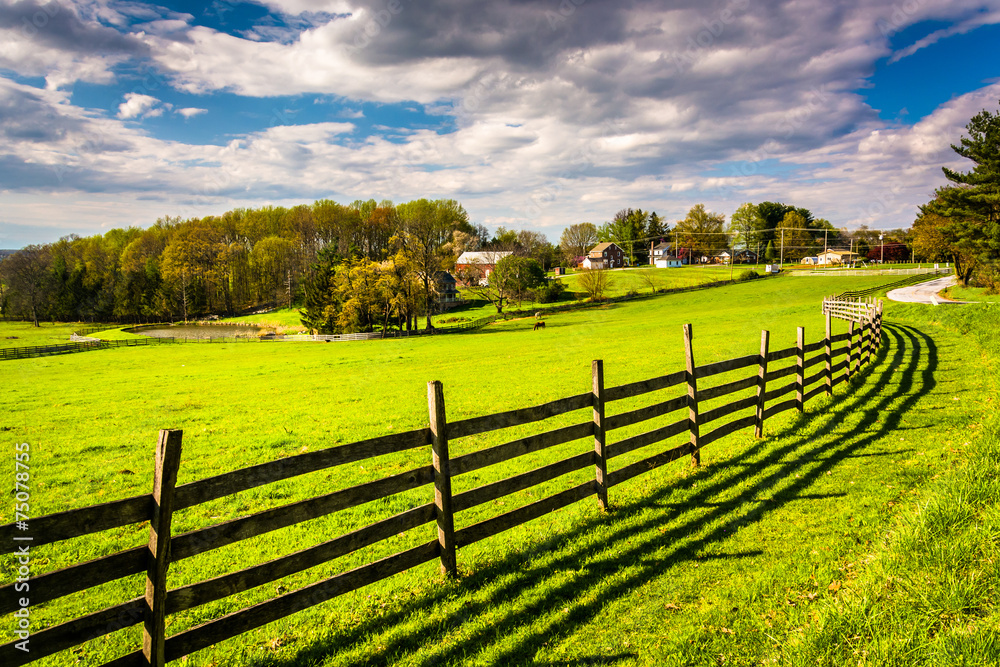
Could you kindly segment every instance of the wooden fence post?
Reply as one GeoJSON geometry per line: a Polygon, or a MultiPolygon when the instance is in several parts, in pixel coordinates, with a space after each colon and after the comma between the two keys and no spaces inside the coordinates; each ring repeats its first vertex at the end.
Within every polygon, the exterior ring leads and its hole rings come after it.
{"type": "Polygon", "coordinates": [[[879,300],[876,305],[876,330],[875,347],[876,351],[881,348],[881,338],[882,312],[883,302],[879,300]]]}
{"type": "Polygon", "coordinates": [[[848,322],[849,328],[849,335],[847,359],[847,377],[849,380],[854,371],[854,363],[855,341],[854,333],[855,325],[855,321],[851,320],[848,322]]]}
{"type": "Polygon", "coordinates": [[[605,410],[603,364],[603,360],[593,360],[592,366],[593,415],[594,431],[595,471],[598,498],[601,508],[606,511],[608,510],[607,467],[606,458],[606,442],[604,426],[605,410]]]}
{"type": "Polygon", "coordinates": [[[692,464],[696,466],[700,464],[700,442],[698,416],[697,385],[695,374],[695,364],[693,350],[693,336],[691,324],[685,324],[683,327],[685,347],[687,379],[687,390],[689,413],[689,425],[692,448],[692,464]]]}
{"type": "Polygon", "coordinates": [[[866,312],[862,326],[861,340],[861,348],[859,352],[859,357],[863,356],[863,360],[859,359],[859,365],[867,365],[869,361],[870,337],[871,322],[866,312]]]}
{"type": "Polygon", "coordinates": [[[831,397],[833,386],[832,363],[832,315],[828,312],[825,318],[825,327],[826,331],[825,338],[825,346],[824,350],[825,356],[825,374],[826,394],[831,397]]]}
{"type": "Polygon", "coordinates": [[[755,437],[759,438],[763,436],[767,366],[767,357],[769,349],[769,331],[762,329],[759,367],[758,372],[757,401],[755,431],[755,437]]]}
{"type": "Polygon", "coordinates": [[[165,663],[165,626],[167,587],[166,575],[169,565],[171,525],[177,479],[180,461],[183,430],[161,430],[156,448],[153,493],[154,508],[150,523],[149,549],[145,598],[146,604],[142,644],[143,655],[151,667],[162,667],[165,663]]]}
{"type": "Polygon", "coordinates": [[[804,410],[804,403],[803,399],[804,393],[804,327],[797,327],[796,360],[796,407],[801,414],[804,410]]]}
{"type": "Polygon", "coordinates": [[[443,388],[441,381],[428,382],[428,399],[434,475],[436,517],[441,568],[444,575],[453,576],[457,575],[457,563],[454,533],[454,515],[452,507],[452,494],[447,432],[447,424],[443,388]]]}

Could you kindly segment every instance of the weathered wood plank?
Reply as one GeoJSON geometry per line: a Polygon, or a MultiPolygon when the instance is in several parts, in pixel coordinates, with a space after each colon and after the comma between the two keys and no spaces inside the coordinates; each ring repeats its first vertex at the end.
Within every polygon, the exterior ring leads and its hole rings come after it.
{"type": "Polygon", "coordinates": [[[796,363],[796,407],[800,413],[804,411],[804,403],[803,399],[804,391],[804,342],[805,336],[804,327],[797,327],[797,341],[796,346],[797,350],[796,363]]]}
{"type": "Polygon", "coordinates": [[[608,458],[610,459],[680,434],[690,429],[689,419],[685,418],[663,427],[619,441],[608,446],[608,458]]]}
{"type": "Polygon", "coordinates": [[[748,415],[719,427],[702,437],[702,446],[705,446],[725,436],[733,433],[742,429],[754,426],[756,419],[756,415],[748,415]]]}
{"type": "Polygon", "coordinates": [[[606,436],[605,419],[606,415],[603,360],[593,360],[592,365],[592,395],[593,407],[592,414],[594,438],[592,459],[595,466],[595,482],[597,491],[598,501],[603,510],[608,511],[608,487],[606,483],[607,473],[606,436]]]}
{"type": "MultiPolygon", "coordinates": [[[[146,494],[129,498],[67,511],[31,519],[32,546],[34,547],[150,520],[154,504],[151,495],[146,494]]],[[[16,524],[12,523],[0,527],[0,554],[16,553],[19,544],[12,539],[20,533],[16,529],[16,524]]]]}
{"type": "Polygon", "coordinates": [[[148,664],[145,659],[141,650],[120,657],[104,664],[100,667],[148,667],[148,664]]]}
{"type": "Polygon", "coordinates": [[[796,409],[797,405],[797,399],[791,399],[780,403],[773,405],[765,410],[765,419],[776,415],[788,410],[796,409]]]}
{"type": "Polygon", "coordinates": [[[796,374],[797,368],[794,364],[790,366],[775,370],[769,372],[766,379],[769,382],[796,374]]]}
{"type": "Polygon", "coordinates": [[[826,370],[825,369],[821,369],[814,374],[805,378],[803,382],[803,388],[808,387],[817,381],[825,379],[826,375],[826,370]]]}
{"type": "Polygon", "coordinates": [[[694,466],[700,465],[699,422],[699,412],[696,368],[693,347],[693,331],[690,323],[683,325],[685,350],[687,393],[689,408],[689,420],[690,440],[692,447],[691,461],[694,466]]]}
{"type": "Polygon", "coordinates": [[[176,613],[239,593],[330,561],[435,520],[435,507],[433,503],[427,503],[323,543],[262,564],[169,591],[167,608],[169,613],[176,613]]]}
{"type": "Polygon", "coordinates": [[[762,330],[760,354],[760,360],[758,370],[758,384],[756,392],[758,401],[755,413],[755,437],[759,438],[763,437],[764,417],[764,413],[766,405],[766,387],[768,371],[769,341],[769,331],[762,330]]]}
{"type": "Polygon", "coordinates": [[[420,468],[332,493],[264,511],[245,517],[173,537],[172,559],[179,560],[275,530],[422,486],[434,482],[434,470],[432,464],[420,468]]]}
{"type": "MultiPolygon", "coordinates": [[[[131,575],[146,571],[148,559],[148,547],[142,546],[30,578],[30,600],[33,605],[54,600],[67,595],[94,587],[131,575]]],[[[18,600],[20,596],[15,591],[16,582],[0,588],[0,615],[12,613],[19,608],[18,600]]]]}
{"type": "Polygon", "coordinates": [[[592,407],[592,394],[589,392],[535,406],[489,415],[470,418],[449,423],[449,437],[452,439],[474,435],[485,432],[531,423],[569,412],[592,407]]]}
{"type": "Polygon", "coordinates": [[[142,623],[146,604],[144,598],[136,598],[127,602],[92,613],[55,626],[32,632],[30,638],[30,652],[25,652],[16,648],[16,641],[0,646],[0,665],[7,667],[17,667],[57,653],[118,630],[142,623]]]}
{"type": "Polygon", "coordinates": [[[806,360],[804,364],[804,368],[807,369],[815,365],[825,362],[825,352],[824,354],[820,354],[806,360]]]}
{"type": "Polygon", "coordinates": [[[324,580],[211,621],[168,638],[166,642],[167,660],[174,660],[229,638],[237,636],[278,619],[286,617],[325,601],[404,571],[437,558],[439,545],[435,540],[324,580]]]}
{"type": "Polygon", "coordinates": [[[596,493],[596,485],[592,479],[581,484],[533,503],[472,525],[456,532],[456,540],[459,547],[464,547],[517,526],[588,497],[596,493]]]}
{"type": "Polygon", "coordinates": [[[790,358],[795,356],[797,352],[797,347],[791,347],[769,353],[768,361],[771,362],[790,358]]]}
{"type": "Polygon", "coordinates": [[[696,379],[701,379],[713,376],[722,373],[759,365],[758,355],[747,355],[747,356],[716,362],[696,367],[694,371],[696,379]]]}
{"type": "Polygon", "coordinates": [[[759,379],[757,375],[738,380],[706,389],[699,389],[698,397],[699,401],[706,401],[743,390],[756,387],[759,379]]]}
{"type": "Polygon", "coordinates": [[[847,354],[849,350],[849,346],[843,346],[845,347],[837,348],[832,350],[832,357],[835,358],[847,354]]]}
{"type": "Polygon", "coordinates": [[[688,404],[687,396],[680,396],[667,401],[606,418],[605,432],[612,431],[623,427],[632,425],[685,408],[688,404]]]}
{"type": "Polygon", "coordinates": [[[561,444],[588,437],[593,436],[593,421],[588,421],[584,423],[556,429],[540,434],[523,438],[482,450],[473,452],[451,459],[452,476],[469,472],[561,444]]]}
{"type": "Polygon", "coordinates": [[[823,350],[825,346],[825,339],[820,339],[820,340],[804,345],[804,353],[808,354],[812,352],[823,350]]]}
{"type": "Polygon", "coordinates": [[[171,525],[174,508],[174,495],[181,457],[183,431],[179,430],[161,430],[155,452],[153,492],[154,510],[151,520],[148,545],[149,557],[145,590],[145,612],[142,642],[143,655],[152,667],[164,667],[166,661],[164,653],[167,588],[166,580],[170,562],[171,525]]]}
{"type": "Polygon", "coordinates": [[[438,381],[428,382],[428,396],[429,422],[431,434],[435,513],[442,572],[447,576],[457,576],[457,562],[454,538],[454,511],[452,507],[452,492],[450,462],[448,443],[449,434],[442,383],[438,381]]]}
{"type": "Polygon", "coordinates": [[[183,509],[252,488],[335,466],[430,445],[430,432],[427,427],[416,430],[373,438],[348,444],[296,455],[237,470],[176,487],[176,510],[183,509]]]}
{"type": "Polygon", "coordinates": [[[767,402],[770,402],[786,394],[794,391],[797,384],[793,381],[775,389],[771,390],[767,392],[765,397],[767,402]]]}
{"type": "Polygon", "coordinates": [[[610,402],[643,394],[683,384],[686,380],[686,371],[679,371],[674,373],[667,375],[605,389],[605,401],[610,402]]]}
{"type": "Polygon", "coordinates": [[[457,512],[521,491],[592,465],[595,457],[594,452],[588,451],[583,453],[542,467],[489,484],[457,494],[453,500],[453,508],[457,512]]]}
{"type": "Polygon", "coordinates": [[[825,319],[824,359],[825,382],[826,392],[829,396],[832,396],[833,381],[832,370],[832,318],[828,313],[825,319]]]}
{"type": "Polygon", "coordinates": [[[639,461],[630,464],[610,473],[609,482],[611,486],[619,485],[632,478],[678,459],[693,452],[693,444],[687,442],[668,450],[639,461]]]}
{"type": "Polygon", "coordinates": [[[718,419],[725,417],[741,410],[748,409],[757,405],[757,396],[749,396],[734,402],[704,412],[700,414],[699,419],[701,425],[707,424],[718,419]]]}

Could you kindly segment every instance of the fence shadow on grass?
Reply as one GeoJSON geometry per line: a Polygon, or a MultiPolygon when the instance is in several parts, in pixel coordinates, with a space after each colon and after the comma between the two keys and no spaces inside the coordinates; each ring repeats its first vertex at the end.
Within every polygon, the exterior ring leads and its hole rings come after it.
{"type": "Polygon", "coordinates": [[[712,559],[734,559],[764,555],[762,551],[718,553],[733,531],[754,524],[794,501],[847,494],[808,494],[811,485],[845,459],[865,456],[880,457],[894,452],[865,450],[898,427],[902,415],[936,386],[937,348],[929,337],[913,327],[887,323],[882,331],[892,344],[881,346],[876,361],[851,378],[850,392],[820,404],[811,413],[797,417],[780,431],[661,486],[655,493],[614,506],[610,513],[582,521],[579,525],[488,564],[472,564],[473,571],[458,581],[435,588],[355,626],[338,630],[287,658],[273,657],[249,664],[285,667],[318,662],[333,654],[358,649],[376,635],[384,635],[378,655],[367,654],[356,661],[368,665],[389,665],[404,661],[414,664],[455,664],[493,647],[491,659],[495,664],[568,665],[613,665],[640,657],[635,653],[605,653],[589,645],[590,654],[565,661],[535,662],[532,657],[547,643],[550,647],[588,623],[598,621],[602,607],[662,576],[667,569],[712,559]],[[467,596],[471,599],[459,609],[440,613],[451,598],[467,596]],[[736,495],[720,503],[715,496],[737,487],[736,495]],[[674,493],[690,489],[685,501],[675,503],[674,493]],[[431,644],[439,649],[418,657],[417,653],[431,644]],[[449,636],[451,631],[464,626],[467,631],[449,636]]]}

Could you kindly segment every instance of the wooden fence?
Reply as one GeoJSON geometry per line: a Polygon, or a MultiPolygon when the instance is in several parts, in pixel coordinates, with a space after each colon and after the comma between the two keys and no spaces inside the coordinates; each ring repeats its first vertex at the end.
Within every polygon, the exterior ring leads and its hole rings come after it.
{"type": "MultiPolygon", "coordinates": [[[[802,411],[809,400],[832,390],[873,359],[881,338],[881,303],[823,302],[827,330],[821,339],[807,344],[803,328],[798,328],[796,346],[771,351],[769,331],[762,331],[760,353],[696,366],[691,326],[684,325],[686,367],[664,376],[605,388],[603,361],[592,362],[592,391],[525,408],[449,422],[442,383],[428,383],[428,427],[297,455],[177,486],[182,432],[162,430],[156,448],[153,493],[30,520],[31,547],[150,521],[149,544],[34,577],[31,581],[31,604],[38,605],[145,571],[145,595],[32,634],[30,654],[16,649],[14,641],[0,647],[0,664],[15,667],[54,654],[126,627],[143,624],[143,646],[104,665],[161,665],[371,583],[436,559],[449,576],[457,572],[457,550],[594,495],[606,509],[612,487],[685,456],[698,464],[701,449],[736,431],[752,428],[759,438],[768,420],[788,410],[802,411]],[[425,503],[336,538],[262,564],[168,590],[166,576],[169,564],[233,543],[421,487],[433,487],[425,503]],[[232,494],[313,472],[419,448],[429,448],[427,464],[405,472],[178,535],[171,532],[173,514],[232,494]],[[427,524],[436,526],[424,543],[169,636],[165,634],[165,618],[305,570],[427,524]],[[586,441],[577,454],[521,474],[458,493],[451,491],[453,478],[535,452],[580,440],[586,441]],[[593,478],[537,501],[470,525],[456,526],[456,514],[586,468],[594,468],[593,478]],[[582,421],[455,457],[449,456],[449,444],[456,439],[537,422],[579,410],[589,410],[582,421]],[[643,407],[609,415],[609,404],[671,388],[679,389],[681,394],[643,407]],[[640,460],[609,470],[609,460],[672,439],[677,439],[640,460]],[[653,429],[612,442],[609,433],[654,419],[653,429]],[[744,397],[708,410],[705,402],[739,392],[750,392],[744,397]],[[712,377],[743,370],[746,377],[710,385],[712,377]],[[832,318],[847,319],[848,332],[833,335],[832,318]],[[770,389],[781,378],[792,378],[790,382],[770,389]],[[744,415],[718,425],[739,412],[744,415]]],[[[26,535],[10,524],[0,527],[0,554],[16,552],[14,537],[26,535]]],[[[11,614],[19,609],[13,583],[0,589],[0,614],[11,614]]]]}

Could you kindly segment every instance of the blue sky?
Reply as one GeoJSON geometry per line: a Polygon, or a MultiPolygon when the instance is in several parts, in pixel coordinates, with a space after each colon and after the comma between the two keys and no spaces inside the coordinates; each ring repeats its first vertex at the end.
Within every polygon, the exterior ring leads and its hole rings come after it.
{"type": "Polygon", "coordinates": [[[1000,67],[994,45],[1000,42],[1000,3],[963,0],[842,0],[725,0],[718,1],[498,0],[485,4],[451,0],[285,0],[144,3],[109,0],[0,0],[0,247],[16,247],[131,225],[146,226],[163,216],[203,216],[238,207],[308,203],[314,200],[453,198],[463,203],[475,223],[544,232],[554,242],[567,224],[608,221],[622,207],[642,207],[673,222],[697,202],[728,215],[744,201],[776,200],[808,208],[839,226],[906,227],[933,190],[944,183],[940,167],[968,168],[951,150],[972,114],[1000,105],[1000,67]]]}

